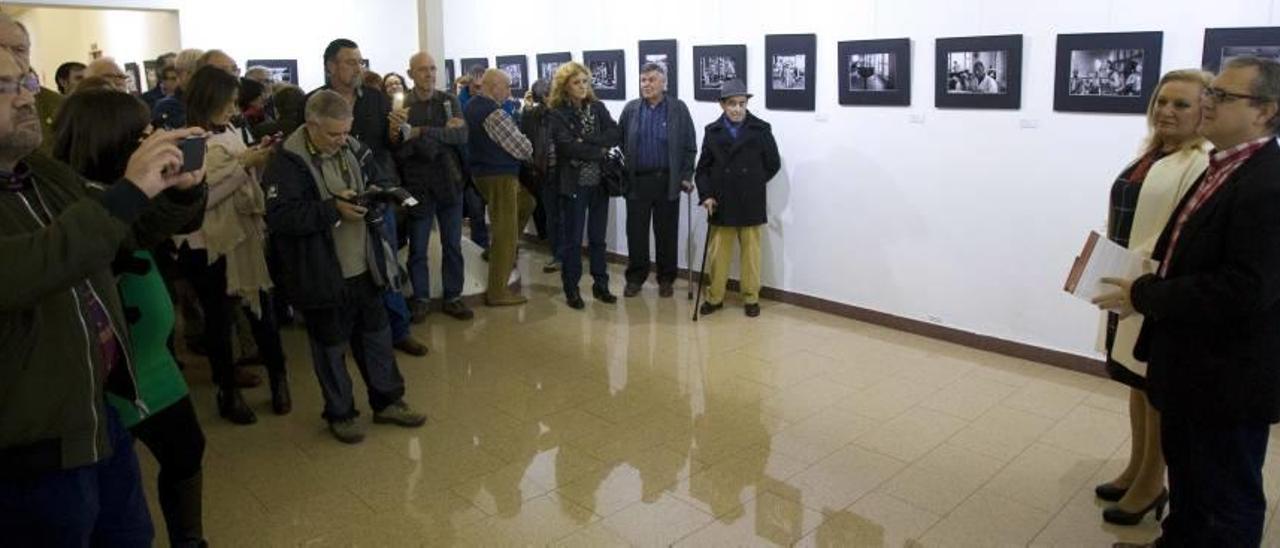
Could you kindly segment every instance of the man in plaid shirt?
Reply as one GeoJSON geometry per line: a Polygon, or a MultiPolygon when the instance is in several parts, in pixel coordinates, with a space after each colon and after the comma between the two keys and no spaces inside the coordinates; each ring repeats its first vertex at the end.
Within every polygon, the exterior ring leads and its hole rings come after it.
{"type": "Polygon", "coordinates": [[[482,76],[480,92],[470,100],[465,108],[465,118],[470,129],[468,139],[470,170],[474,177],[476,185],[488,204],[491,217],[490,226],[491,239],[486,304],[490,306],[507,306],[524,304],[528,299],[507,289],[508,277],[515,263],[517,241],[521,227],[519,221],[528,219],[534,207],[534,199],[519,185],[518,176],[521,164],[532,156],[532,146],[528,138],[522,134],[511,115],[500,107],[510,96],[510,79],[502,70],[490,69],[482,76]]]}

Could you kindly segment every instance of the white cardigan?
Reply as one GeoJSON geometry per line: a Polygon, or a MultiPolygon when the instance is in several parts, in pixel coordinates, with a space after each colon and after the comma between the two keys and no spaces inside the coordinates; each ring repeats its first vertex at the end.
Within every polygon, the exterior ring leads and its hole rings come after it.
{"type": "MultiPolygon", "coordinates": [[[[1183,196],[1208,167],[1210,144],[1206,142],[1199,147],[1183,150],[1165,157],[1152,166],[1141,186],[1129,241],[1129,249],[1150,258],[1157,242],[1183,196]]],[[[1111,359],[1137,374],[1146,377],[1147,364],[1133,357],[1133,350],[1144,320],[1143,316],[1136,313],[1120,321],[1112,348],[1111,359]]],[[[1104,332],[1106,319],[1104,313],[1103,326],[1104,332]]]]}

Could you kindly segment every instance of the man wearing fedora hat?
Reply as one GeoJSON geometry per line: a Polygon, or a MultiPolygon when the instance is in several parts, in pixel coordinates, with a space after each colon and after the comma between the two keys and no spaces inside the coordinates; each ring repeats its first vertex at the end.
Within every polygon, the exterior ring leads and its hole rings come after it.
{"type": "Polygon", "coordinates": [[[707,257],[709,265],[710,283],[700,313],[705,316],[722,308],[733,250],[732,245],[737,241],[741,251],[741,291],[747,317],[756,317],[760,314],[759,300],[761,261],[760,245],[764,226],[767,222],[766,185],[780,169],[780,156],[769,124],[751,114],[747,107],[751,96],[742,80],[729,80],[722,84],[720,102],[724,114],[706,127],[702,148],[695,173],[697,187],[702,206],[707,210],[709,226],[707,257]]]}

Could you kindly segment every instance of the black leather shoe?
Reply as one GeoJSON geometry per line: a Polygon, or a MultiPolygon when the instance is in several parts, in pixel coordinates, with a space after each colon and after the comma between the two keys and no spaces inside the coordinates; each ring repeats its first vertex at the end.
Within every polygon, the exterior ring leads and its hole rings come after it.
{"type": "Polygon", "coordinates": [[[744,309],[746,317],[758,317],[760,314],[760,307],[758,303],[750,303],[745,305],[744,309]]]}
{"type": "Polygon", "coordinates": [[[566,294],[566,300],[568,305],[572,308],[577,310],[581,310],[585,308],[585,303],[580,294],[580,293],[575,292],[571,294],[566,294]]]}
{"type": "Polygon", "coordinates": [[[613,304],[617,302],[617,297],[608,290],[607,288],[593,287],[593,296],[596,300],[608,304],[613,304]]]}
{"type": "Polygon", "coordinates": [[[1103,513],[1104,521],[1112,524],[1126,526],[1132,526],[1136,525],[1142,521],[1146,514],[1154,510],[1157,522],[1163,518],[1164,512],[1169,499],[1168,489],[1164,489],[1148,506],[1137,512],[1128,512],[1116,507],[1107,508],[1103,513]]]}
{"type": "Polygon", "coordinates": [[[226,419],[235,424],[244,425],[252,424],[256,422],[256,416],[253,412],[247,405],[238,389],[233,389],[228,391],[220,390],[217,395],[218,412],[221,417],[226,419]]]}
{"type": "Polygon", "coordinates": [[[623,296],[627,298],[631,298],[637,296],[641,291],[643,285],[639,284],[627,283],[624,289],[623,296]]]}
{"type": "Polygon", "coordinates": [[[716,312],[723,308],[723,303],[713,304],[708,302],[704,302],[701,306],[699,310],[699,315],[704,316],[709,315],[716,312]]]}
{"type": "Polygon", "coordinates": [[[429,352],[429,348],[411,335],[407,336],[393,344],[394,348],[409,355],[417,357],[426,356],[429,352]]]}
{"type": "Polygon", "coordinates": [[[674,296],[674,291],[673,284],[669,283],[664,284],[659,284],[659,298],[670,298],[674,296]]]}
{"type": "Polygon", "coordinates": [[[1104,483],[1095,486],[1095,494],[1098,499],[1110,502],[1117,502],[1122,499],[1129,489],[1117,487],[1109,483],[1104,483]]]}
{"type": "Polygon", "coordinates": [[[474,313],[461,299],[457,299],[443,304],[443,312],[448,315],[458,320],[465,321],[473,319],[474,313]]]}
{"type": "Polygon", "coordinates": [[[291,396],[287,377],[281,376],[270,379],[271,391],[271,400],[273,412],[277,415],[286,415],[290,413],[292,408],[291,396]]]}

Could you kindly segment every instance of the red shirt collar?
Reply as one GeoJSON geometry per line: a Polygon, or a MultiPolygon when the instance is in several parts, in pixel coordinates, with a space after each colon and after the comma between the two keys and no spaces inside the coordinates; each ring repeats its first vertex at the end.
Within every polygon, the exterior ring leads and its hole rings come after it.
{"type": "Polygon", "coordinates": [[[1243,143],[1229,149],[1220,151],[1215,149],[1211,154],[1210,159],[1211,167],[1218,168],[1246,158],[1250,156],[1268,143],[1277,138],[1273,135],[1267,136],[1243,143]]]}

